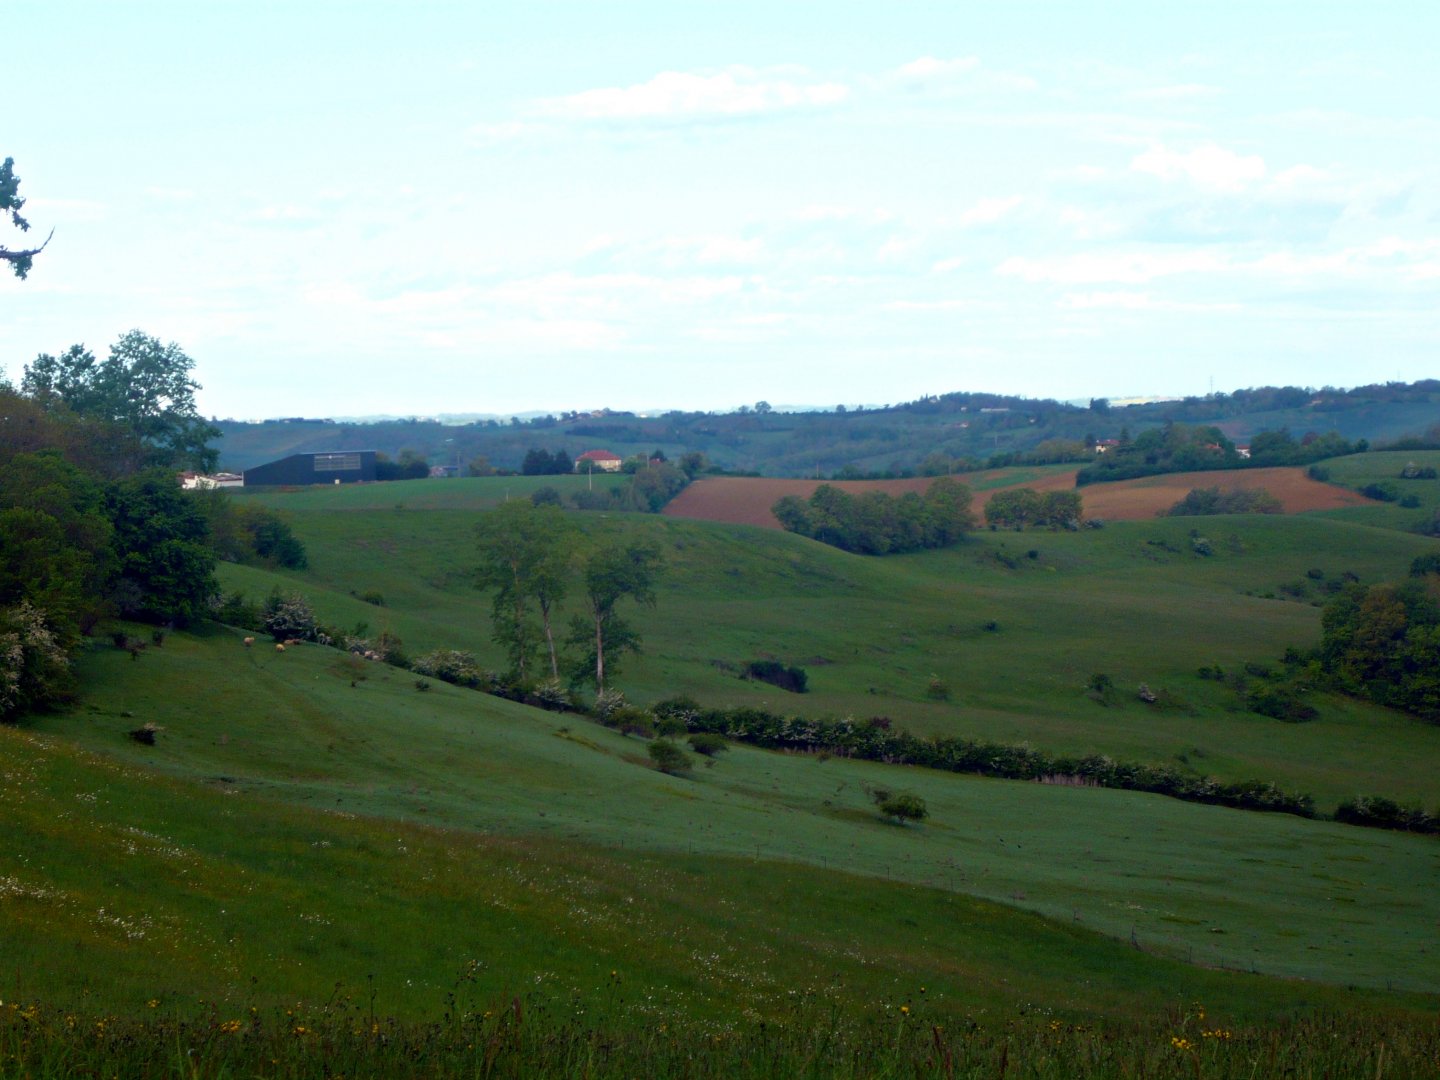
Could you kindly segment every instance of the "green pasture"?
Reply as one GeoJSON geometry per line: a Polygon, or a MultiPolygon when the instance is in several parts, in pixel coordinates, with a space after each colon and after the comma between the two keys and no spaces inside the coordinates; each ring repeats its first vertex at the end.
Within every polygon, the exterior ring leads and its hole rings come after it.
{"type": "Polygon", "coordinates": [[[317,485],[291,488],[271,487],[226,490],[225,496],[253,501],[284,511],[335,510],[339,511],[376,510],[420,510],[439,509],[463,511],[485,510],[512,499],[529,499],[536,491],[549,487],[559,493],[567,507],[574,492],[611,490],[628,484],[629,476],[597,472],[590,474],[431,479],[427,478],[367,484],[317,485]]]}
{"type": "Polygon", "coordinates": [[[1403,479],[1401,473],[1408,464],[1440,470],[1440,451],[1381,451],[1330,459],[1319,464],[1329,472],[1330,482],[1357,490],[1373,483],[1388,483],[1402,496],[1413,495],[1419,500],[1419,508],[1403,508],[1396,502],[1375,502],[1370,505],[1326,512],[1324,516],[1342,520],[1360,521],[1413,533],[1432,519],[1440,508],[1440,479],[1403,479]]]}
{"type": "MultiPolygon", "coordinates": [[[[1398,579],[1433,542],[1417,535],[1318,516],[1245,516],[1121,523],[1077,533],[983,531],[954,549],[887,558],[858,557],[778,531],[634,515],[577,514],[572,518],[595,544],[646,536],[662,545],[666,566],[656,608],[632,613],[645,641],[644,655],[625,658],[617,685],[641,703],[685,692],[710,705],[758,704],[809,715],[887,716],[913,730],[1031,744],[1051,751],[1177,763],[1226,780],[1267,779],[1313,794],[1324,811],[1360,792],[1433,803],[1440,728],[1364,703],[1316,692],[1317,720],[1293,725],[1244,711],[1234,690],[1196,674],[1201,665],[1241,671],[1246,663],[1276,665],[1287,648],[1311,649],[1320,638],[1320,604],[1348,573],[1366,582],[1398,579]],[[797,696],[736,677],[744,662],[765,656],[807,668],[812,692],[797,696]],[[1085,684],[1096,673],[1110,675],[1118,689],[1106,705],[1090,699],[1085,684]],[[1146,706],[1135,693],[1141,683],[1166,692],[1167,707],[1146,706]],[[1195,554],[1192,531],[1210,541],[1210,557],[1195,554]],[[946,701],[928,696],[932,678],[949,690],[946,701]]],[[[398,633],[412,655],[439,647],[470,649],[494,669],[504,664],[490,637],[489,601],[471,587],[475,513],[469,510],[313,510],[295,512],[293,525],[311,551],[308,571],[278,574],[239,566],[222,566],[222,584],[258,600],[275,587],[303,592],[331,626],[398,633]],[[383,608],[358,599],[369,590],[382,594],[383,608]]],[[[416,481],[440,489],[464,482],[416,481]]],[[[307,496],[351,497],[341,489],[307,496]]]]}
{"type": "Polygon", "coordinates": [[[494,967],[494,989],[537,973],[564,988],[603,989],[610,968],[663,987],[668,1007],[709,1011],[739,998],[763,1004],[836,978],[860,1001],[890,1000],[935,985],[965,1004],[1040,999],[1056,1009],[1107,1010],[1145,996],[1322,1000],[1256,980],[1226,983],[1221,968],[1373,988],[1439,991],[1432,930],[1440,916],[1440,847],[1433,839],[1205,806],[1134,793],[1002,781],[736,747],[686,779],[652,770],[642,743],[575,717],[545,713],[442,684],[421,692],[410,674],[315,646],[246,649],[235,632],[203,636],[176,634],[139,657],[98,645],[84,661],[85,704],[4,738],[7,812],[18,816],[0,871],[24,918],[5,931],[11,956],[82,956],[81,969],[44,974],[26,962],[9,969],[75,992],[92,979],[158,980],[166,970],[216,967],[234,987],[259,974],[263,986],[356,984],[377,967],[432,999],[470,958],[494,967]],[[875,815],[866,785],[897,787],[923,796],[933,817],[921,826],[896,827],[875,815]],[[148,720],[163,727],[153,748],[128,740],[124,732],[148,720]]]}

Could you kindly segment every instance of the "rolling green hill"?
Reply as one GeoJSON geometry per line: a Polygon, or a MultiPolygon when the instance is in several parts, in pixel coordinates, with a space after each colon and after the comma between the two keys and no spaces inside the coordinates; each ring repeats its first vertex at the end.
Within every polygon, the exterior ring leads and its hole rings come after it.
{"type": "MultiPolygon", "coordinates": [[[[1318,720],[1294,725],[1244,711],[1233,689],[1197,674],[1203,665],[1242,673],[1245,664],[1275,665],[1288,647],[1309,648],[1319,642],[1320,601],[1347,572],[1367,582],[1398,578],[1434,542],[1420,536],[1322,516],[1249,516],[1125,523],[1078,533],[982,532],[956,549],[880,559],[849,555],[786,533],[637,516],[579,514],[574,518],[595,542],[645,535],[663,546],[666,568],[656,608],[640,616],[646,652],[627,661],[619,685],[641,703],[685,692],[710,705],[760,704],[808,715],[887,716],[915,731],[1030,743],[1045,750],[1182,764],[1229,781],[1260,778],[1312,793],[1324,810],[1362,791],[1433,800],[1430,770],[1440,751],[1440,728],[1364,703],[1317,693],[1318,720]],[[746,660],[771,656],[808,669],[811,693],[794,695],[736,677],[746,660]],[[1096,672],[1109,675],[1121,691],[1105,706],[1085,696],[1086,681],[1096,672]],[[1147,707],[1134,693],[1141,682],[1170,694],[1170,708],[1147,707]],[[1192,551],[1193,529],[1203,529],[1215,553],[1203,558],[1192,551]],[[932,677],[950,689],[947,702],[927,696],[932,677]]],[[[326,624],[398,632],[411,656],[439,647],[471,649],[491,668],[505,666],[490,636],[489,601],[471,588],[474,514],[469,510],[324,510],[361,497],[341,490],[270,497],[271,505],[287,509],[310,551],[309,571],[277,574],[238,565],[222,567],[222,584],[259,600],[274,587],[304,592],[326,624]],[[357,599],[372,589],[384,596],[384,608],[357,599]]],[[[514,481],[413,482],[413,489],[471,508],[514,481]]]]}
{"type": "MultiPolygon", "coordinates": [[[[1335,1016],[1366,1062],[1366,1031],[1412,1030],[1440,999],[1433,929],[1440,920],[1440,846],[1433,838],[1188,803],[1140,793],[992,779],[736,745],[687,778],[656,772],[643,743],[578,716],[540,711],[309,643],[283,651],[213,626],[132,653],[96,638],[81,660],[78,704],[0,733],[0,794],[11,839],[0,852],[4,1002],[40,1002],[88,1016],[179,1016],[208,1001],[213,1031],[251,1006],[303,1015],[332,1008],[421,1020],[464,1000],[476,1016],[511,1000],[616,1034],[672,1024],[718,1033],[892,1021],[1009,1032],[1036,1019],[1170,1040],[1202,1001],[1226,1023],[1274,1033],[1298,1017],[1335,1016]],[[922,796],[930,819],[902,828],[878,817],[867,792],[880,786],[922,796]],[[153,747],[126,737],[147,722],[158,727],[153,747]]],[[[1400,577],[1435,542],[1403,529],[1382,505],[1319,515],[1155,519],[1069,533],[981,532],[957,548],[879,559],[850,555],[786,533],[641,515],[574,513],[589,544],[653,540],[666,563],[656,607],[632,613],[646,650],[625,660],[617,685],[640,704],[684,692],[711,706],[755,704],[807,716],[885,717],[907,729],[1178,766],[1229,781],[1255,777],[1313,793],[1322,813],[1360,791],[1433,804],[1440,726],[1315,690],[1316,720],[1291,724],[1246,711],[1230,685],[1198,674],[1202,666],[1240,673],[1318,641],[1321,601],[1349,575],[1367,583],[1400,577]],[[737,677],[744,661],[768,657],[807,668],[812,692],[798,696],[737,677]],[[1117,686],[1103,701],[1085,689],[1096,672],[1117,686]],[[1157,705],[1139,700],[1140,682],[1163,693],[1157,705]],[[1192,529],[1209,539],[1212,555],[1197,554],[1192,529]]],[[[438,647],[467,648],[498,669],[487,598],[472,587],[477,516],[554,478],[494,478],[241,495],[282,511],[310,552],[303,572],[223,564],[222,585],[258,601],[273,589],[304,594],[324,622],[346,631],[399,633],[410,656],[438,647]]]]}

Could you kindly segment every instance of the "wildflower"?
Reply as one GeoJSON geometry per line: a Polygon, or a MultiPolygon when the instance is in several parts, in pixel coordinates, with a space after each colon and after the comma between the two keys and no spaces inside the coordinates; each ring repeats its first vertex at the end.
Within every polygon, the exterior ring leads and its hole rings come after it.
{"type": "Polygon", "coordinates": [[[147,1003],[147,1007],[153,1009],[157,1008],[159,1004],[158,999],[151,998],[147,1003]]]}
{"type": "Polygon", "coordinates": [[[1176,1036],[1172,1036],[1171,1041],[1173,1047],[1182,1051],[1190,1050],[1193,1045],[1187,1038],[1176,1036]]]}
{"type": "Polygon", "coordinates": [[[908,1005],[902,1005],[900,1010],[903,1015],[908,1015],[910,1011],[908,1005]]]}
{"type": "Polygon", "coordinates": [[[220,1026],[219,1031],[224,1034],[235,1034],[239,1032],[241,1028],[241,1021],[237,1019],[233,1019],[223,1022],[220,1026]]]}

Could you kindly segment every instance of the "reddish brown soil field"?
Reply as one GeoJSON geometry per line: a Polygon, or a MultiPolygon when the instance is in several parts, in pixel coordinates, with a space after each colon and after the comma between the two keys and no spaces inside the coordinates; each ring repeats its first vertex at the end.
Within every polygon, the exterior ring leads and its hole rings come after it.
{"type": "MultiPolygon", "coordinates": [[[[1085,516],[1114,520],[1137,520],[1155,517],[1185,497],[1192,488],[1217,487],[1223,491],[1262,487],[1279,499],[1286,514],[1367,504],[1368,500],[1353,491],[1314,481],[1299,468],[1268,468],[1251,470],[1184,473],[1088,486],[1082,489],[1085,516]]],[[[693,519],[780,528],[769,508],[781,497],[793,494],[806,499],[823,481],[795,479],[743,478],[717,477],[695,481],[664,509],[665,514],[693,519]]],[[[852,493],[879,489],[895,496],[908,491],[923,492],[932,481],[930,477],[899,480],[831,482],[835,486],[852,493]]],[[[1015,486],[1045,491],[1073,489],[1074,472],[1065,472],[1015,486]]],[[[975,505],[980,510],[987,498],[1003,487],[978,494],[975,505]]]]}

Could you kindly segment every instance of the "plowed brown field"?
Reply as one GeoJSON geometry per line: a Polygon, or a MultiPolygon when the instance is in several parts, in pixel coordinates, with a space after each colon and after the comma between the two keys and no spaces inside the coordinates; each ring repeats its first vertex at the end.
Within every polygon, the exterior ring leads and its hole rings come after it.
{"type": "MultiPolygon", "coordinates": [[[[1300,468],[1266,468],[1249,470],[1179,473],[1082,487],[1085,516],[1113,520],[1136,520],[1152,518],[1168,509],[1194,488],[1216,487],[1222,490],[1264,488],[1280,500],[1285,514],[1366,504],[1368,500],[1354,491],[1311,480],[1300,468]]],[[[696,480],[664,509],[664,514],[692,519],[780,528],[770,509],[782,496],[793,495],[808,499],[822,480],[716,477],[696,480]]],[[[877,489],[896,496],[908,491],[924,492],[932,478],[831,482],[851,494],[877,489]]],[[[1044,491],[1072,489],[1075,472],[1063,472],[1014,486],[1044,491]]],[[[979,493],[975,507],[980,510],[987,499],[1004,487],[979,493]]]]}

